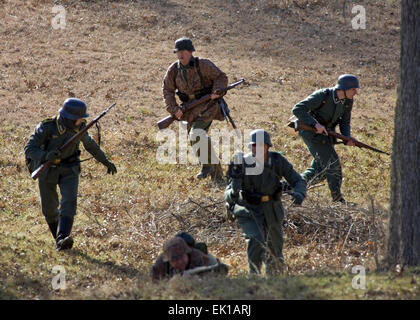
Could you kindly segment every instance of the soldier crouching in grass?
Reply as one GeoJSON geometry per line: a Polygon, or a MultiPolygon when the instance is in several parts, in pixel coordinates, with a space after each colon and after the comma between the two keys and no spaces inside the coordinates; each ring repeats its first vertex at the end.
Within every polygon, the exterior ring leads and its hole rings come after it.
{"type": "MultiPolygon", "coordinates": [[[[228,272],[228,267],[210,254],[204,253],[201,248],[196,250],[194,239],[187,233],[179,233],[174,237],[165,242],[163,249],[164,251],[161,255],[160,254],[151,268],[151,276],[154,281],[170,278],[177,274],[182,275],[192,274],[202,275],[210,273],[216,273],[226,275],[228,272]]],[[[207,248],[205,250],[207,253],[207,248]]]]}
{"type": "Polygon", "coordinates": [[[88,152],[98,161],[105,165],[108,169],[108,173],[114,174],[118,171],[115,166],[106,156],[95,141],[86,132],[81,139],[61,152],[58,149],[87,124],[84,118],[88,117],[86,104],[81,100],[74,98],[69,98],[64,103],[57,116],[43,121],[38,125],[24,148],[26,160],[31,173],[46,161],[53,163],[47,170],[40,175],[38,181],[40,193],[42,212],[48,224],[50,230],[56,242],[57,251],[71,249],[73,245],[73,240],[70,236],[77,206],[77,198],[80,170],[81,172],[79,145],[81,141],[88,152]],[[61,194],[60,207],[57,191],[57,184],[60,189],[61,194]]]}
{"type": "Polygon", "coordinates": [[[225,198],[229,215],[236,219],[244,234],[247,244],[247,255],[250,273],[259,274],[263,262],[265,263],[266,275],[273,275],[282,273],[284,268],[283,247],[283,227],[284,211],[281,199],[283,187],[281,180],[283,176],[293,189],[293,204],[300,205],[306,196],[306,183],[289,162],[278,152],[269,150],[272,145],[269,134],[265,130],[259,129],[251,132],[250,143],[252,154],[243,155],[239,154],[235,155],[234,161],[230,164],[227,174],[229,183],[225,191],[225,198]]]}

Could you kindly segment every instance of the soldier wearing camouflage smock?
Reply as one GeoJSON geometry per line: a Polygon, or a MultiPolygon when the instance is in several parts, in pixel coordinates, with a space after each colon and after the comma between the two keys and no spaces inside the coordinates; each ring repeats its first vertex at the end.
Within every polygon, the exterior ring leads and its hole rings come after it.
{"type": "MultiPolygon", "coordinates": [[[[195,145],[199,139],[198,130],[208,131],[213,120],[224,120],[224,116],[219,105],[226,102],[221,98],[222,90],[228,86],[228,79],[225,73],[223,72],[209,60],[191,56],[195,50],[191,40],[187,38],[181,38],[176,41],[174,51],[177,55],[178,61],[174,62],[167,70],[163,83],[163,95],[165,102],[167,111],[179,120],[187,121],[188,125],[189,138],[191,145],[195,145]],[[176,93],[183,103],[198,99],[207,94],[211,94],[211,100],[184,114],[181,110],[176,99],[176,93]]],[[[207,159],[199,159],[203,162],[201,171],[197,176],[198,180],[211,176],[212,179],[218,178],[222,175],[222,171],[219,161],[211,145],[210,139],[207,135],[208,149],[208,155],[207,159]]],[[[200,157],[199,148],[196,155],[200,157]]]]}
{"type": "Polygon", "coordinates": [[[160,280],[173,277],[176,274],[188,274],[186,273],[194,274],[194,270],[198,274],[202,274],[206,272],[213,272],[226,275],[228,271],[228,267],[213,256],[205,253],[201,250],[194,247],[195,240],[187,233],[181,233],[165,242],[163,249],[164,253],[160,254],[150,269],[152,280],[160,280]],[[201,267],[208,267],[212,270],[200,270],[201,267]],[[190,241],[189,245],[186,241],[190,241]]]}
{"type": "Polygon", "coordinates": [[[43,163],[47,161],[54,163],[47,170],[40,175],[38,181],[40,193],[42,212],[56,242],[57,251],[69,249],[73,246],[73,240],[70,235],[76,211],[79,177],[81,168],[79,157],[80,153],[79,146],[81,140],[86,150],[96,159],[108,168],[108,172],[113,174],[117,172],[115,165],[109,161],[104,153],[87,132],[76,142],[61,152],[58,149],[63,145],[82,128],[86,125],[84,118],[88,117],[85,103],[79,99],[68,98],[59,111],[59,116],[45,120],[38,125],[24,148],[27,165],[31,173],[43,163]],[[61,193],[61,199],[59,204],[57,190],[57,184],[61,193]]]}
{"type": "MultiPolygon", "coordinates": [[[[340,76],[336,87],[317,90],[304,100],[296,104],[292,110],[293,114],[302,122],[315,128],[317,132],[306,131],[302,130],[299,133],[314,159],[313,160],[310,168],[303,172],[302,176],[308,184],[323,181],[326,177],[333,201],[345,202],[341,192],[342,176],[342,170],[339,158],[334,148],[335,140],[327,134],[326,130],[335,131],[335,127],[339,125],[341,134],[351,138],[350,133],[350,128],[351,114],[353,103],[353,98],[357,93],[359,86],[358,80],[354,75],[346,74],[340,76]]],[[[353,139],[346,144],[349,146],[355,146],[353,139]]]]}
{"type": "Polygon", "coordinates": [[[250,273],[260,273],[260,268],[264,261],[267,275],[272,275],[282,271],[284,261],[282,252],[283,244],[283,231],[282,227],[284,216],[284,209],[282,205],[281,198],[283,187],[281,180],[284,177],[289,185],[294,189],[292,196],[296,205],[300,205],[306,196],[306,183],[287,160],[278,152],[268,150],[272,145],[269,134],[263,130],[253,130],[251,134],[251,142],[252,154],[248,154],[242,157],[235,156],[235,160],[229,166],[228,174],[229,182],[224,194],[229,212],[239,223],[247,242],[247,254],[250,273]]]}

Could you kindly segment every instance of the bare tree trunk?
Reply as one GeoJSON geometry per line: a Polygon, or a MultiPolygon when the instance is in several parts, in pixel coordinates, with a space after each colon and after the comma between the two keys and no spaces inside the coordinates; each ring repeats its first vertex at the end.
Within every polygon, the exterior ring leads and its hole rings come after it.
{"type": "Polygon", "coordinates": [[[398,97],[395,115],[395,122],[393,146],[391,178],[391,214],[389,224],[389,235],[385,263],[389,267],[398,264],[409,266],[420,266],[420,260],[420,125],[420,0],[402,0],[401,15],[401,47],[400,70],[400,83],[398,91],[398,97]]]}

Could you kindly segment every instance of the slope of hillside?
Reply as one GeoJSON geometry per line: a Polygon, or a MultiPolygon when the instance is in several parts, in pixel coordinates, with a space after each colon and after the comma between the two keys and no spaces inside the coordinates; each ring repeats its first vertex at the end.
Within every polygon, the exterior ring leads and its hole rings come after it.
{"type": "MultiPolygon", "coordinates": [[[[66,28],[55,30],[50,23],[56,14],[50,1],[27,1],[9,0],[0,3],[0,29],[1,45],[0,68],[0,145],[3,151],[0,156],[0,297],[5,298],[229,298],[291,298],[281,290],[285,285],[281,277],[273,286],[259,278],[250,280],[256,288],[249,297],[245,291],[247,266],[244,241],[238,226],[224,219],[223,186],[193,179],[199,168],[196,164],[161,165],[155,160],[158,147],[156,122],[166,114],[161,95],[161,83],[167,68],[175,59],[172,49],[175,39],[185,35],[193,39],[199,57],[209,57],[228,74],[230,83],[245,76],[247,84],[229,92],[227,99],[235,121],[242,130],[263,127],[272,133],[275,149],[283,151],[299,172],[311,163],[308,153],[301,140],[284,126],[294,105],[317,88],[334,85],[339,73],[354,73],[360,78],[361,90],[356,98],[352,121],[353,134],[362,141],[388,151],[391,147],[399,61],[399,5],[394,1],[357,1],[366,8],[366,30],[354,30],[351,23],[353,2],[314,0],[286,1],[190,1],[186,0],[134,1],[65,1],[66,28]],[[81,97],[88,103],[90,115],[95,115],[115,101],[118,107],[101,121],[103,147],[116,163],[119,174],[107,177],[101,164],[91,161],[83,164],[78,212],[73,232],[76,243],[72,252],[57,253],[40,211],[37,184],[29,178],[22,152],[27,138],[40,120],[55,115],[62,102],[69,96],[81,97]],[[172,287],[162,292],[162,285],[152,285],[148,278],[148,268],[160,251],[164,240],[181,229],[191,232],[197,239],[208,242],[210,251],[231,266],[229,283],[236,289],[229,297],[211,281],[206,284],[210,291],[190,293],[193,285],[173,282],[172,287]],[[57,265],[65,266],[68,288],[57,292],[51,290],[52,268],[57,265]]],[[[293,208],[286,196],[284,202],[289,211],[286,235],[285,255],[293,281],[289,283],[292,296],[304,298],[332,297],[332,293],[312,291],[309,273],[349,272],[354,265],[364,265],[369,270],[375,270],[383,245],[389,195],[390,158],[363,150],[338,146],[345,176],[343,192],[356,205],[349,207],[332,205],[325,185],[311,190],[302,208],[293,208]]],[[[386,275],[378,277],[362,298],[397,297],[408,278],[404,277],[396,286],[377,294],[375,281],[389,281],[386,275]]],[[[357,292],[352,292],[350,280],[343,297],[360,298],[357,292]]],[[[226,128],[227,123],[215,122],[212,129],[226,128]]],[[[344,283],[332,276],[339,292],[344,283]]],[[[401,297],[415,297],[408,287],[401,297]]]]}

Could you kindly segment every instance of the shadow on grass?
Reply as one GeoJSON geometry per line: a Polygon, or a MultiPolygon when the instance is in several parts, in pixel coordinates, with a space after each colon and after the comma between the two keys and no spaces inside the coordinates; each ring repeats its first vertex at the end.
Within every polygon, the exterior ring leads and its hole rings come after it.
{"type": "Polygon", "coordinates": [[[145,274],[136,269],[128,266],[122,266],[115,263],[111,261],[106,261],[95,258],[90,256],[84,252],[83,252],[78,249],[73,249],[69,251],[68,250],[67,255],[75,257],[80,257],[84,259],[89,263],[105,269],[110,272],[114,273],[118,275],[123,275],[131,278],[134,277],[141,277],[145,274]]]}
{"type": "Polygon", "coordinates": [[[0,287],[0,300],[16,300],[20,298],[13,292],[13,290],[8,289],[0,287]]]}
{"type": "Polygon", "coordinates": [[[189,277],[182,277],[176,276],[169,280],[164,280],[157,283],[144,283],[136,288],[131,289],[123,294],[125,299],[150,299],[155,300],[166,299],[170,300],[197,299],[228,300],[317,300],[329,298],[319,292],[317,288],[304,283],[302,280],[296,277],[286,277],[286,276],[266,278],[257,276],[243,276],[231,278],[227,277],[212,275],[199,278],[198,276],[189,277]]]}
{"type": "Polygon", "coordinates": [[[2,284],[0,287],[0,300],[10,300],[33,299],[50,299],[52,291],[42,281],[33,278],[21,273],[3,280],[1,279],[2,284]]]}

